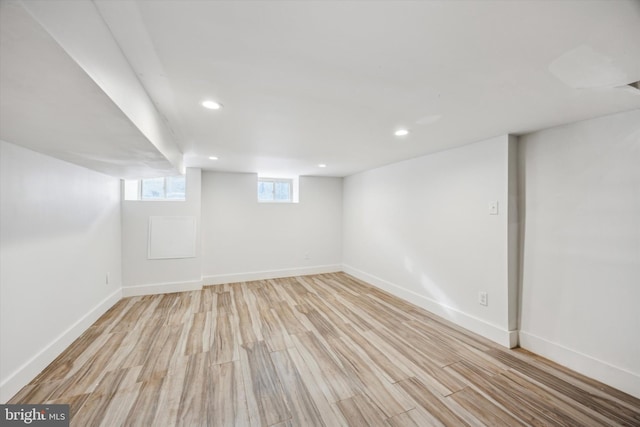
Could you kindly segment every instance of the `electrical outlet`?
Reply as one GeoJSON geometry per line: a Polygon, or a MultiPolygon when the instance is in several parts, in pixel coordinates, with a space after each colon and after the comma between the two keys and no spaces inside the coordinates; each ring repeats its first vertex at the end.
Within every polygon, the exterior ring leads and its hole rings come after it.
{"type": "Polygon", "coordinates": [[[498,205],[498,201],[491,201],[489,205],[489,214],[492,215],[497,215],[499,214],[498,205]]]}
{"type": "Polygon", "coordinates": [[[108,286],[109,282],[109,273],[107,272],[105,276],[105,284],[107,284],[108,286]]]}
{"type": "Polygon", "coordinates": [[[479,292],[478,296],[478,300],[479,304],[484,306],[488,306],[488,296],[487,292],[479,292]]]}
{"type": "Polygon", "coordinates": [[[309,260],[310,259],[309,252],[305,252],[304,258],[305,260],[309,260]]]}

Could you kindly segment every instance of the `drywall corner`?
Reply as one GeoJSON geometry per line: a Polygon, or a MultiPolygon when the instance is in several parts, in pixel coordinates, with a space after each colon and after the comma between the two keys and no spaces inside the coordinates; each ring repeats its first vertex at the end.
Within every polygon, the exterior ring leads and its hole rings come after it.
{"type": "Polygon", "coordinates": [[[518,320],[520,297],[519,299],[520,279],[520,193],[518,165],[519,167],[518,150],[518,137],[513,135],[508,135],[507,186],[507,258],[507,282],[508,326],[509,330],[517,331],[519,327],[518,320]]]}

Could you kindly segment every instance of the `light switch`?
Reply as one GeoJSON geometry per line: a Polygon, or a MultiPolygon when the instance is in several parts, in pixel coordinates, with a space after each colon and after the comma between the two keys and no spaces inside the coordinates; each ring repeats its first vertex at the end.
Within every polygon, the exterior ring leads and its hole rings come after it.
{"type": "Polygon", "coordinates": [[[479,304],[484,306],[488,306],[488,293],[486,292],[479,292],[478,296],[478,300],[479,304]]]}
{"type": "Polygon", "coordinates": [[[489,214],[492,215],[498,215],[498,201],[491,201],[489,205],[489,214]]]}

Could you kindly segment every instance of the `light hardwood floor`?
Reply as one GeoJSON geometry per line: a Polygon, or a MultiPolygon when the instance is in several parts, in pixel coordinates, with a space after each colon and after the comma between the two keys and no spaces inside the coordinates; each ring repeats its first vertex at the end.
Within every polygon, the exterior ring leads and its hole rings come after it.
{"type": "Polygon", "coordinates": [[[70,403],[72,417],[71,424],[77,426],[206,426],[428,426],[435,425],[458,426],[554,426],[640,425],[640,400],[522,350],[507,350],[451,324],[419,308],[342,273],[301,277],[211,286],[199,291],[128,298],[117,303],[47,368],[12,399],[10,403],[70,403]]]}

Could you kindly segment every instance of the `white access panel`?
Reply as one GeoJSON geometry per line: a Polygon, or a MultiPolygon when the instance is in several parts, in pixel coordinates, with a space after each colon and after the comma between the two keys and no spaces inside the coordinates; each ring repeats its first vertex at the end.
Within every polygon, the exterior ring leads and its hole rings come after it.
{"type": "Polygon", "coordinates": [[[192,258],[196,256],[196,218],[193,216],[149,216],[149,225],[148,259],[192,258]]]}

